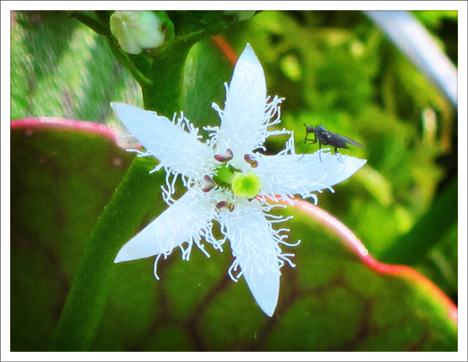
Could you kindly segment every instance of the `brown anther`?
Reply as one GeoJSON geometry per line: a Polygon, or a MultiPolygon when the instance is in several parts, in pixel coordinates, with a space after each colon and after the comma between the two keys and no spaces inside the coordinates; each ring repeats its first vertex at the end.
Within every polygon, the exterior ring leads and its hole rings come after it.
{"type": "Polygon", "coordinates": [[[234,204],[226,201],[221,201],[217,203],[216,206],[218,209],[225,208],[227,208],[231,213],[234,209],[234,204]]]}
{"type": "Polygon", "coordinates": [[[254,168],[258,166],[258,161],[255,160],[252,155],[248,154],[247,154],[245,155],[244,156],[244,160],[251,165],[252,168],[254,168]]]}
{"type": "Polygon", "coordinates": [[[207,192],[213,189],[215,186],[216,185],[214,181],[210,176],[206,175],[203,177],[204,185],[205,185],[202,189],[203,192],[207,192]]]}
{"type": "Polygon", "coordinates": [[[233,158],[233,154],[232,150],[229,149],[228,148],[224,154],[215,154],[214,157],[217,161],[222,162],[226,162],[232,159],[233,158]]]}

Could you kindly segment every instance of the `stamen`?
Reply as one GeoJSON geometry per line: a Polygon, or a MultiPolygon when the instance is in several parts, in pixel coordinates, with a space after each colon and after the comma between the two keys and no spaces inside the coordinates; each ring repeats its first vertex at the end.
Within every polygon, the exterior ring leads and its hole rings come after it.
{"type": "Polygon", "coordinates": [[[214,157],[217,161],[222,162],[226,162],[232,159],[233,157],[233,153],[231,149],[227,149],[224,154],[215,154],[214,157]]]}
{"type": "Polygon", "coordinates": [[[203,178],[203,182],[204,186],[202,189],[203,192],[207,192],[213,189],[216,185],[214,181],[210,176],[206,175],[203,178]]]}
{"type": "Polygon", "coordinates": [[[254,159],[252,155],[248,154],[247,154],[245,155],[244,156],[244,160],[251,165],[252,168],[256,168],[258,165],[258,161],[254,159]]]}
{"type": "Polygon", "coordinates": [[[216,206],[218,209],[227,208],[231,213],[234,209],[234,204],[226,201],[221,201],[217,203],[216,206]]]}

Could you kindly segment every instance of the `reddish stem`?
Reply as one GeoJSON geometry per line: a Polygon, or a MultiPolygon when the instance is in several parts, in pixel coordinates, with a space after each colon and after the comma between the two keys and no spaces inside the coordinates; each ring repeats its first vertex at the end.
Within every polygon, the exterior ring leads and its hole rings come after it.
{"type": "Polygon", "coordinates": [[[237,61],[238,56],[234,50],[231,46],[226,40],[223,36],[217,35],[219,36],[213,36],[212,38],[216,45],[220,48],[222,52],[233,65],[235,65],[237,61]]]}

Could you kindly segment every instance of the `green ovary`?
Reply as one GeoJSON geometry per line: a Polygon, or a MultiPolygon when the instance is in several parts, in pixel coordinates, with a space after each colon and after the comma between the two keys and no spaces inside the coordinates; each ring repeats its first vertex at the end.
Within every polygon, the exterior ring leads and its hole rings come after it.
{"type": "Polygon", "coordinates": [[[235,174],[232,181],[232,190],[236,195],[240,197],[253,198],[258,195],[261,188],[261,184],[260,180],[256,174],[249,172],[245,174],[239,173],[235,174]]]}

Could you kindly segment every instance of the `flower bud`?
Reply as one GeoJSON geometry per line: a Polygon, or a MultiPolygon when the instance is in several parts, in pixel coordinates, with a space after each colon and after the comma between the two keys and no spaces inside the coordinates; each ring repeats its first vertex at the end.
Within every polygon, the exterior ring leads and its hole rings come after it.
{"type": "Polygon", "coordinates": [[[160,47],[165,41],[174,36],[173,24],[169,19],[164,12],[138,11],[115,11],[110,20],[110,28],[111,32],[117,40],[121,48],[128,53],[133,54],[138,54],[147,49],[152,49],[160,47]]]}

